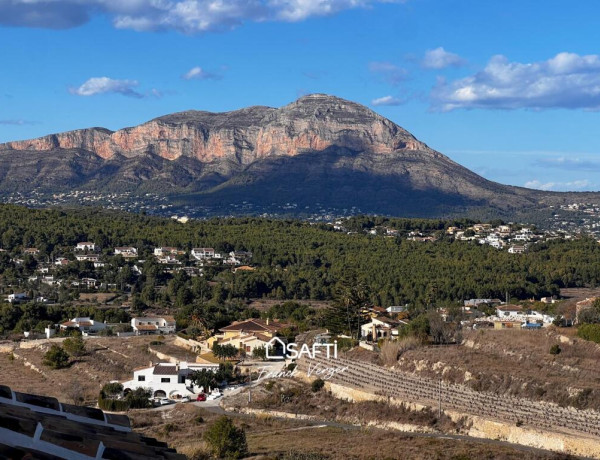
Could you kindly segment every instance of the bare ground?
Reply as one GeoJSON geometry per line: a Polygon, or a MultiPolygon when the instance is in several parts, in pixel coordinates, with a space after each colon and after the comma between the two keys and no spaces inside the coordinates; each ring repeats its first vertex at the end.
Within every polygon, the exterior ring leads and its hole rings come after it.
{"type": "MultiPolygon", "coordinates": [[[[600,370],[597,363],[600,359],[600,346],[577,338],[572,329],[557,329],[551,328],[538,331],[508,330],[465,331],[462,345],[436,346],[425,346],[405,352],[401,357],[396,368],[426,376],[441,378],[449,382],[466,384],[474,389],[549,401],[581,408],[600,409],[600,370]],[[551,345],[559,344],[561,352],[555,356],[549,352],[551,345]]],[[[366,359],[363,352],[356,357],[366,359]]]]}

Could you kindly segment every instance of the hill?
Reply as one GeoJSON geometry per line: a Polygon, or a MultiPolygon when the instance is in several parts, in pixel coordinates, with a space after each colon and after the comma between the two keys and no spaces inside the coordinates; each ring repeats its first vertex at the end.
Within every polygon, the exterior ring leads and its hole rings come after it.
{"type": "Polygon", "coordinates": [[[166,196],[174,204],[208,206],[217,214],[228,214],[231,204],[250,203],[257,209],[289,207],[291,214],[321,209],[403,216],[441,216],[483,210],[490,215],[507,215],[545,208],[550,205],[599,198],[594,194],[551,193],[504,185],[487,180],[432,149],[399,126],[362,105],[327,95],[313,94],[278,109],[259,106],[223,113],[189,111],[163,116],[137,126],[114,131],[101,128],[91,128],[50,135],[37,139],[0,144],[0,193],[37,191],[47,193],[81,190],[103,193],[128,192],[139,195],[150,192],[166,196]]]}

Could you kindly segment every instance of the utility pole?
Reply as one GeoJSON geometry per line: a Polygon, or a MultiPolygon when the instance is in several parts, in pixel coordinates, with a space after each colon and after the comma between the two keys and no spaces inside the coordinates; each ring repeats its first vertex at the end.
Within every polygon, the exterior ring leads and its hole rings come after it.
{"type": "Polygon", "coordinates": [[[442,381],[440,377],[439,381],[438,408],[438,419],[441,419],[441,415],[442,411],[441,407],[442,395],[442,381]]]}

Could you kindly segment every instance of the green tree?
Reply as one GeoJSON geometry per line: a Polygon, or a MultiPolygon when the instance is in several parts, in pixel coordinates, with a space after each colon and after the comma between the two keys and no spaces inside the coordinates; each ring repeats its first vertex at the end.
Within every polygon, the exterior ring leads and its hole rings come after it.
{"type": "Polygon", "coordinates": [[[204,439],[208,444],[213,454],[218,458],[237,459],[246,455],[248,450],[246,439],[245,430],[235,426],[229,417],[222,416],[213,423],[207,430],[204,435],[204,439]]]}
{"type": "Polygon", "coordinates": [[[85,345],[83,338],[79,337],[71,337],[64,340],[62,345],[64,350],[71,356],[78,357],[85,355],[87,351],[85,345]]]}
{"type": "Polygon", "coordinates": [[[43,358],[43,364],[54,369],[59,369],[67,367],[69,364],[69,354],[60,346],[54,343],[50,348],[45,354],[43,358]]]}
{"type": "Polygon", "coordinates": [[[261,346],[259,347],[255,347],[252,352],[252,357],[255,359],[264,360],[262,361],[266,360],[266,348],[265,346],[261,346]]]}

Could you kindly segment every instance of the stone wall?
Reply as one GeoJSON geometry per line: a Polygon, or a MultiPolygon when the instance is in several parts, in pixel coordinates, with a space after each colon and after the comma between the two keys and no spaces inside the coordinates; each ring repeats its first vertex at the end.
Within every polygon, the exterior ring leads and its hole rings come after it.
{"type": "Polygon", "coordinates": [[[320,357],[311,360],[304,358],[298,361],[299,370],[307,372],[309,364],[327,366],[349,367],[345,372],[332,376],[331,383],[358,389],[364,392],[380,396],[437,408],[440,403],[443,411],[454,411],[493,420],[497,420],[514,425],[526,425],[537,429],[559,431],[588,436],[600,437],[600,412],[589,410],[577,410],[573,408],[564,408],[555,404],[483,392],[477,392],[463,385],[453,384],[390,369],[364,362],[341,359],[330,361],[320,357]]]}

